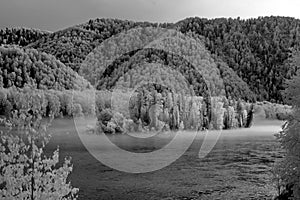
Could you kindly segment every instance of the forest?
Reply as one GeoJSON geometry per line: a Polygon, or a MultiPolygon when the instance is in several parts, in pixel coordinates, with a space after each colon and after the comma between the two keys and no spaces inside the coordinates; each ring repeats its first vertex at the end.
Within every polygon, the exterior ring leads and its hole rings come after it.
{"type": "MultiPolygon", "coordinates": [[[[299,49],[299,20],[287,17],[260,17],[256,19],[228,19],[224,18],[214,19],[207,19],[195,17],[185,19],[177,23],[161,23],[135,22],[125,20],[109,19],[95,19],[82,24],[52,33],[27,29],[7,29],[1,30],[0,45],[16,44],[26,48],[33,48],[46,53],[53,55],[59,60],[67,66],[78,72],[81,64],[88,54],[97,46],[106,39],[123,31],[138,27],[158,27],[178,30],[183,33],[188,33],[192,32],[202,38],[205,45],[217,62],[222,63],[222,72],[233,70],[237,76],[234,79],[238,82],[245,82],[254,95],[257,100],[262,101],[266,100],[279,103],[283,102],[282,92],[286,80],[296,75],[297,67],[291,64],[291,58],[296,55],[299,49]]],[[[234,95],[240,97],[241,88],[231,89],[227,89],[231,91],[236,90],[234,95]]]]}
{"type": "MultiPolygon", "coordinates": [[[[3,126],[18,127],[20,123],[24,127],[29,126],[29,134],[41,129],[40,122],[42,118],[72,118],[90,116],[96,116],[97,120],[96,134],[124,134],[130,132],[173,131],[183,131],[224,130],[252,127],[254,113],[260,112],[268,119],[285,120],[289,122],[277,137],[284,148],[288,150],[283,162],[279,163],[276,169],[282,183],[279,189],[284,187],[282,195],[292,189],[295,199],[300,196],[298,180],[293,177],[299,176],[299,162],[292,159],[293,155],[299,158],[299,144],[291,142],[290,138],[296,138],[295,131],[298,127],[299,109],[299,95],[300,65],[300,19],[276,16],[251,19],[229,18],[206,19],[197,17],[184,19],[176,23],[161,23],[139,22],[115,19],[94,19],[87,22],[54,32],[23,28],[0,29],[0,120],[3,126]]],[[[42,160],[42,153],[38,153],[45,145],[35,144],[35,137],[23,140],[17,137],[12,139],[5,136],[0,139],[7,145],[1,146],[0,155],[13,150],[13,140],[17,140],[18,146],[17,151],[37,151],[35,158],[48,167],[57,163],[58,150],[54,152],[53,161],[49,164],[42,160]]],[[[76,190],[60,182],[53,190],[59,191],[60,186],[65,188],[60,199],[75,199],[76,190]]],[[[5,195],[7,181],[0,180],[0,197],[5,195]]],[[[65,160],[64,183],[67,175],[71,171],[69,160],[65,160]]],[[[38,191],[41,198],[52,194],[50,190],[46,192],[38,191]]],[[[18,188],[7,194],[8,199],[14,196],[18,188]]],[[[35,166],[34,160],[27,158],[31,168],[35,166]]],[[[0,179],[3,168],[8,166],[0,164],[0,179]]],[[[49,142],[47,136],[43,137],[44,143],[49,142]]],[[[9,180],[9,174],[4,174],[5,179],[9,180]]]]}

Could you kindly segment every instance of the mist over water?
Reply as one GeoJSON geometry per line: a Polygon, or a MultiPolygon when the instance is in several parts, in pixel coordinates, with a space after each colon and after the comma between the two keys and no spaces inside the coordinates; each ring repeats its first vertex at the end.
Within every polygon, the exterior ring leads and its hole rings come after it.
{"type": "MultiPolygon", "coordinates": [[[[101,151],[105,150],[106,151],[112,150],[109,145],[101,142],[101,145],[95,141],[104,141],[100,138],[107,138],[114,144],[123,149],[127,151],[138,153],[142,153],[151,152],[162,148],[166,148],[166,146],[174,137],[177,134],[184,135],[180,138],[182,143],[189,141],[195,137],[194,143],[196,143],[200,147],[203,142],[206,133],[203,131],[197,131],[196,138],[194,134],[196,132],[188,131],[183,131],[175,132],[167,131],[169,132],[151,133],[132,133],[129,135],[125,134],[107,135],[92,135],[88,134],[83,136],[86,143],[92,144],[94,150],[95,149],[101,151]],[[139,137],[134,137],[136,135],[139,137]]],[[[222,140],[251,139],[256,139],[256,136],[269,138],[272,137],[276,138],[274,135],[282,130],[282,126],[284,123],[284,121],[274,120],[268,120],[257,117],[254,121],[253,126],[250,128],[239,129],[229,130],[222,130],[221,135],[218,142],[222,142],[222,140]]],[[[215,134],[220,132],[216,130],[212,130],[207,132],[207,134],[215,134]]]]}
{"type": "MultiPolygon", "coordinates": [[[[96,199],[109,199],[111,193],[115,194],[113,199],[120,199],[129,197],[129,194],[124,194],[124,187],[128,189],[135,188],[138,192],[134,194],[140,198],[145,197],[145,191],[152,190],[164,192],[169,191],[176,195],[182,191],[188,194],[192,189],[185,185],[196,184],[192,188],[196,190],[200,188],[211,188],[215,190],[224,186],[224,181],[230,180],[231,187],[235,188],[234,193],[230,190],[226,193],[217,195],[224,197],[232,196],[235,197],[249,197],[249,195],[256,195],[256,191],[265,191],[265,194],[270,195],[274,193],[274,188],[266,184],[270,177],[266,175],[273,165],[273,161],[281,157],[281,151],[274,135],[279,132],[284,121],[255,119],[253,126],[248,129],[225,130],[221,132],[221,136],[212,151],[204,158],[200,159],[198,156],[199,150],[203,142],[205,136],[205,132],[198,132],[192,144],[184,155],[168,166],[156,171],[143,174],[132,174],[119,171],[109,167],[95,159],[85,147],[82,143],[72,121],[67,119],[53,121],[51,128],[53,135],[52,139],[46,150],[51,152],[58,144],[61,150],[62,158],[67,155],[71,155],[75,166],[74,171],[71,177],[71,181],[81,188],[81,199],[91,198],[96,199]],[[263,189],[258,185],[253,184],[245,186],[243,181],[245,177],[249,177],[248,169],[251,170],[251,177],[257,177],[256,184],[264,184],[263,189]],[[97,188],[104,188],[107,192],[103,191],[98,193],[92,193],[97,188]],[[263,166],[266,171],[260,176],[257,171],[261,171],[263,166]],[[242,168],[246,172],[240,171],[242,168]],[[248,188],[247,192],[243,189],[248,188]]],[[[154,152],[162,148],[166,148],[172,152],[169,156],[181,149],[171,148],[165,147],[172,139],[176,133],[166,132],[154,136],[150,134],[142,133],[144,138],[137,138],[125,135],[107,135],[110,141],[126,151],[133,152],[139,154],[154,152]]],[[[109,155],[115,151],[110,146],[97,144],[95,138],[100,139],[107,136],[101,135],[96,135],[87,133],[85,139],[95,143],[93,146],[96,151],[105,152],[109,155]]],[[[189,141],[194,135],[186,131],[181,134],[180,142],[189,141]]],[[[159,165],[164,162],[169,157],[164,155],[156,158],[156,164],[159,165]]],[[[87,120],[80,125],[78,129],[86,130],[87,125],[93,124],[91,120],[87,120]]],[[[121,161],[125,164],[127,160],[120,155],[115,154],[114,160],[121,161]]],[[[154,162],[150,159],[148,162],[144,162],[141,166],[146,166],[154,162]]],[[[149,198],[154,197],[150,194],[146,194],[149,198]]]]}

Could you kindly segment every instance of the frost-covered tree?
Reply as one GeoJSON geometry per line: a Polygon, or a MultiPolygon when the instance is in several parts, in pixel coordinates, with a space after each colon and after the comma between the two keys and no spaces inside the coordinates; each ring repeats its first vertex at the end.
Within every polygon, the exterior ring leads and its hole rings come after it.
{"type": "Polygon", "coordinates": [[[213,99],[212,106],[212,119],[211,124],[212,128],[218,130],[222,130],[224,126],[224,117],[225,109],[223,107],[223,102],[217,101],[217,99],[213,99]]]}
{"type": "Polygon", "coordinates": [[[34,91],[20,94],[20,98],[16,98],[19,109],[12,110],[12,115],[8,121],[4,120],[5,127],[3,132],[0,133],[0,199],[6,200],[17,199],[28,199],[35,200],[44,199],[55,200],[59,199],[63,200],[76,199],[78,190],[77,188],[73,188],[67,181],[68,176],[72,169],[70,159],[65,159],[63,163],[62,167],[58,167],[59,157],[59,150],[57,149],[51,157],[46,157],[43,150],[50,137],[47,131],[48,123],[42,121],[42,116],[41,111],[44,107],[44,98],[34,91]]]}

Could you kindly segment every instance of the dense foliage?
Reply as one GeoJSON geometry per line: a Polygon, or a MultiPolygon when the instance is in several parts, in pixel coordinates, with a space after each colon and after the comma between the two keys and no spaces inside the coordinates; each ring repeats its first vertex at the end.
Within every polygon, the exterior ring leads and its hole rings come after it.
{"type": "MultiPolygon", "coordinates": [[[[133,28],[142,27],[162,27],[170,29],[176,29],[184,33],[193,33],[203,36],[205,44],[209,51],[217,56],[232,69],[236,72],[240,79],[234,82],[238,83],[242,80],[249,85],[250,90],[254,93],[256,98],[261,101],[265,100],[279,102],[283,101],[281,92],[284,88],[285,79],[291,78],[295,73],[295,69],[290,67],[286,62],[292,54],[291,53],[292,49],[299,49],[300,38],[299,29],[300,21],[294,18],[282,17],[262,17],[244,20],[240,19],[227,19],[223,18],[213,19],[205,19],[196,17],[183,20],[175,24],[162,24],[143,22],[135,22],[123,20],[111,19],[96,19],[58,32],[50,33],[28,29],[9,29],[1,30],[1,44],[15,44],[28,47],[37,49],[53,55],[62,62],[76,71],[80,69],[80,64],[92,50],[104,41],[114,35],[133,28]]],[[[233,96],[243,97],[252,92],[247,90],[243,95],[238,86],[233,89],[229,89],[233,96]]],[[[236,79],[235,75],[229,79],[236,79]]],[[[233,84],[235,87],[239,84],[233,84]]],[[[228,81],[224,79],[224,83],[228,81]]]]}
{"type": "Polygon", "coordinates": [[[201,40],[185,35],[173,30],[146,28],[136,28],[104,42],[87,56],[81,67],[80,72],[83,76],[99,89],[112,89],[121,78],[124,85],[135,86],[139,79],[145,80],[151,78],[159,78],[158,82],[162,82],[168,86],[172,85],[175,86],[183,81],[168,83],[172,80],[177,79],[181,75],[186,82],[194,88],[196,95],[201,95],[205,86],[213,96],[221,95],[225,95],[224,87],[219,70],[210,54],[205,48],[201,40]]]}
{"type": "Polygon", "coordinates": [[[177,24],[178,28],[183,32],[187,32],[192,31],[205,37],[206,42],[206,46],[212,53],[217,55],[245,81],[249,85],[251,90],[257,95],[258,100],[265,100],[282,102],[282,96],[281,92],[284,88],[283,86],[285,79],[291,77],[293,70],[283,63],[288,59],[291,48],[299,48],[300,40],[300,28],[299,30],[300,20],[286,17],[260,17],[256,19],[246,19],[248,20],[225,18],[213,19],[209,20],[195,17],[197,18],[189,18],[182,21],[177,24]]]}
{"type": "Polygon", "coordinates": [[[292,113],[292,107],[288,105],[284,105],[280,104],[272,103],[264,101],[265,102],[257,102],[255,105],[255,113],[257,117],[260,117],[273,120],[275,119],[282,120],[287,120],[291,117],[292,113]]]}
{"type": "Polygon", "coordinates": [[[158,129],[163,130],[176,130],[180,128],[188,130],[217,129],[228,129],[242,127],[250,127],[253,119],[253,107],[251,104],[239,101],[228,100],[224,97],[214,97],[211,99],[208,97],[196,97],[188,96],[182,93],[174,93],[170,89],[159,86],[148,85],[140,88],[135,93],[118,90],[114,92],[106,91],[72,91],[38,90],[27,87],[22,89],[14,87],[0,90],[0,115],[12,118],[14,111],[18,111],[24,109],[22,102],[33,92],[39,97],[41,102],[39,111],[42,117],[69,117],[94,116],[96,113],[100,124],[109,133],[130,131],[158,129]],[[108,124],[115,128],[107,128],[108,124]]]}
{"type": "Polygon", "coordinates": [[[242,99],[246,101],[255,102],[257,98],[253,91],[249,88],[248,84],[241,79],[236,73],[233,69],[232,69],[224,62],[218,58],[215,58],[216,61],[215,61],[218,68],[220,72],[220,75],[223,81],[226,94],[227,99],[228,98],[237,100],[238,99],[242,99]]]}
{"type": "Polygon", "coordinates": [[[0,47],[0,86],[6,88],[14,86],[22,88],[25,84],[34,85],[40,89],[54,89],[58,90],[67,89],[83,89],[88,87],[89,83],[86,81],[75,72],[63,64],[54,57],[45,53],[42,53],[34,49],[27,49],[23,50],[16,47],[7,47],[9,48],[0,47]]]}
{"type": "MultiPolygon", "coordinates": [[[[288,122],[283,128],[283,130],[278,136],[283,148],[286,150],[286,154],[284,160],[278,164],[277,172],[280,177],[282,181],[286,186],[281,197],[292,192],[292,199],[300,199],[300,183],[299,179],[300,175],[300,136],[299,132],[300,124],[300,101],[299,97],[300,93],[300,72],[298,71],[297,75],[293,79],[288,82],[288,86],[284,93],[287,101],[293,106],[293,111],[292,115],[288,121],[288,122]]],[[[286,197],[291,197],[290,195],[286,197]]]]}
{"type": "Polygon", "coordinates": [[[10,112],[11,116],[9,120],[2,120],[0,139],[0,198],[5,200],[18,199],[28,199],[35,200],[44,199],[55,200],[59,199],[66,200],[75,200],[77,195],[78,189],[71,186],[67,179],[69,174],[72,170],[72,166],[69,158],[65,159],[62,166],[58,166],[59,158],[59,153],[58,148],[51,157],[46,157],[43,150],[49,141],[50,136],[47,131],[48,123],[42,122],[42,112],[45,104],[45,100],[37,90],[27,90],[26,92],[17,94],[14,102],[18,107],[14,106],[10,112]]]}
{"type": "Polygon", "coordinates": [[[103,41],[116,34],[135,27],[140,26],[147,26],[152,23],[137,23],[132,21],[128,21],[113,19],[96,19],[94,20],[90,20],[89,22],[65,29],[60,31],[55,32],[46,37],[44,37],[38,41],[28,46],[53,55],[66,65],[71,67],[74,71],[78,71],[81,63],[88,54],[103,41]]]}
{"type": "Polygon", "coordinates": [[[38,30],[37,29],[19,28],[10,28],[12,29],[7,28],[5,29],[1,29],[0,32],[0,46],[3,45],[10,45],[27,46],[27,45],[36,41],[43,37],[44,37],[50,34],[50,32],[38,30]]]}
{"type": "Polygon", "coordinates": [[[43,102],[41,106],[40,113],[42,117],[61,117],[65,116],[69,117],[86,115],[86,116],[95,114],[95,99],[92,98],[96,95],[94,93],[88,90],[82,91],[75,91],[67,90],[69,91],[47,90],[37,90],[26,86],[26,87],[22,89],[14,87],[7,89],[0,89],[0,115],[5,116],[11,119],[13,110],[22,110],[23,106],[19,101],[27,95],[34,91],[36,95],[39,95],[43,102]]]}
{"type": "Polygon", "coordinates": [[[194,66],[189,63],[183,58],[168,53],[164,51],[153,49],[148,49],[141,51],[136,55],[134,59],[129,59],[129,61],[125,63],[121,64],[118,61],[116,62],[106,70],[103,73],[100,77],[97,86],[96,84],[97,89],[110,89],[114,87],[117,83],[134,87],[142,81],[150,80],[154,77],[161,80],[154,80],[160,83],[168,86],[172,89],[177,86],[179,88],[177,92],[185,92],[184,87],[188,87],[193,86],[195,94],[199,96],[206,92],[215,94],[220,94],[220,91],[223,89],[221,84],[218,89],[215,85],[211,84],[216,87],[208,88],[209,86],[205,80],[203,76],[194,66]],[[163,72],[167,72],[165,71],[170,72],[167,77],[163,77],[163,72]],[[152,63],[152,65],[144,64],[146,63],[152,63]],[[180,82],[176,82],[175,79],[180,80],[180,82]],[[184,82],[182,83],[186,83],[181,85],[178,84],[184,82]],[[120,77],[122,80],[120,81],[120,77]]]}
{"type": "Polygon", "coordinates": [[[134,93],[129,93],[125,91],[120,91],[116,94],[106,91],[101,91],[98,95],[96,103],[97,107],[96,111],[100,128],[105,133],[120,133],[128,131],[150,131],[154,130],[158,131],[181,130],[197,130],[210,129],[219,130],[246,127],[250,127],[253,119],[253,105],[240,101],[227,100],[226,97],[214,97],[211,99],[174,93],[169,90],[158,85],[152,85],[150,84],[137,89],[134,93]],[[126,109],[126,104],[129,107],[126,109]]]}
{"type": "MultiPolygon", "coordinates": [[[[251,126],[254,112],[263,113],[264,117],[272,119],[290,120],[279,138],[287,153],[284,162],[280,163],[278,174],[281,180],[293,193],[295,199],[300,199],[299,174],[299,131],[300,111],[299,90],[300,80],[299,75],[290,82],[284,98],[281,93],[285,88],[285,82],[296,74],[300,65],[300,21],[292,18],[278,17],[261,17],[257,19],[213,19],[189,18],[174,24],[161,24],[110,19],[97,19],[53,33],[21,28],[0,30],[0,69],[0,114],[12,120],[8,125],[16,124],[30,126],[35,111],[27,108],[28,103],[27,99],[37,99],[35,107],[42,117],[78,117],[97,114],[99,129],[105,133],[121,133],[135,131],[195,130],[212,129],[218,130],[247,127],[251,126]],[[120,37],[112,43],[109,39],[128,30],[126,37],[120,37]],[[174,31],[165,31],[166,39],[160,37],[159,27],[174,31]],[[284,101],[294,106],[294,113],[290,112],[290,107],[277,104],[284,101]],[[101,91],[84,90],[90,88],[90,83],[101,91]],[[256,104],[246,103],[267,100],[273,103],[261,102],[256,104]],[[152,85],[143,85],[142,82],[156,83],[152,85]],[[127,48],[127,43],[133,43],[134,46],[127,48]],[[15,47],[9,45],[16,45],[24,48],[15,47]]],[[[1,134],[0,147],[1,160],[0,165],[0,197],[10,199],[14,198],[49,199],[67,199],[76,193],[66,181],[71,169],[70,161],[66,160],[62,168],[54,169],[58,161],[58,150],[49,158],[43,158],[43,147],[37,145],[31,140],[1,134]]],[[[29,135],[44,130],[29,126],[29,135]]]]}
{"type": "Polygon", "coordinates": [[[93,32],[77,27],[72,27],[61,31],[55,32],[39,40],[38,41],[27,46],[27,48],[34,48],[40,51],[48,53],[53,55],[63,63],[71,68],[76,71],[78,71],[80,64],[87,54],[93,50],[98,42],[99,36],[93,32]]]}

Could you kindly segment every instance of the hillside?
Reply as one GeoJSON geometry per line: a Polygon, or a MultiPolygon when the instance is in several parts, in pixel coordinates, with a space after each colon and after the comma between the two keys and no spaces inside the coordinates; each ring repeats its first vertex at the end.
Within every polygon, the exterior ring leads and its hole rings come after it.
{"type": "Polygon", "coordinates": [[[16,47],[0,47],[0,85],[5,88],[15,86],[21,88],[26,84],[35,85],[39,89],[54,89],[58,90],[69,89],[85,89],[90,84],[86,81],[75,72],[56,59],[54,56],[43,53],[38,51],[34,49],[28,49],[24,50],[16,47]]]}
{"type": "Polygon", "coordinates": [[[37,29],[21,28],[8,28],[4,29],[0,29],[0,46],[3,45],[12,45],[25,46],[38,40],[51,34],[51,32],[38,30],[37,29]]]}
{"type": "Polygon", "coordinates": [[[222,18],[209,20],[195,17],[183,20],[177,23],[177,27],[184,33],[191,31],[196,33],[205,37],[205,43],[207,48],[213,53],[217,55],[245,81],[249,85],[251,90],[256,94],[259,100],[269,100],[282,102],[282,96],[281,92],[284,88],[283,86],[286,78],[290,78],[292,74],[288,66],[284,64],[293,49],[298,50],[300,43],[300,20],[287,17],[262,17],[255,19],[241,20],[243,19],[228,19],[222,18]]]}
{"type": "MultiPolygon", "coordinates": [[[[87,57],[83,63],[80,72],[83,76],[99,89],[111,89],[119,79],[128,76],[132,77],[128,84],[133,86],[137,84],[132,82],[138,80],[136,79],[146,73],[147,67],[142,63],[154,63],[168,68],[173,70],[182,76],[194,87],[196,93],[201,94],[205,84],[213,96],[224,95],[224,86],[219,71],[214,62],[210,54],[205,48],[201,40],[197,40],[197,38],[186,37],[186,36],[171,29],[168,33],[163,29],[154,29],[150,27],[144,28],[137,28],[107,40],[100,45],[90,54],[87,57]],[[136,68],[141,68],[142,72],[135,71],[136,68]],[[146,43],[147,47],[144,47],[146,43]]],[[[159,71],[150,76],[164,80],[161,73],[163,72],[159,71]]],[[[168,78],[172,78],[173,74],[171,72],[168,78]]],[[[176,83],[170,83],[169,86],[176,83]]]]}
{"type": "Polygon", "coordinates": [[[63,63],[68,66],[72,68],[74,71],[78,71],[79,65],[88,53],[92,51],[95,46],[95,42],[98,38],[94,32],[89,31],[76,27],[72,27],[67,29],[53,33],[27,46],[27,48],[33,48],[46,53],[53,55],[63,63]]]}
{"type": "Polygon", "coordinates": [[[256,95],[249,87],[249,85],[240,78],[233,69],[232,69],[223,61],[219,58],[218,58],[213,55],[215,58],[215,62],[220,72],[220,77],[222,78],[227,98],[236,99],[242,99],[247,101],[254,102],[258,99],[256,95]]]}
{"type": "MultiPolygon", "coordinates": [[[[33,43],[28,46],[30,48],[34,48],[39,50],[53,55],[67,66],[71,67],[74,71],[78,71],[81,63],[88,54],[97,46],[106,39],[110,38],[111,36],[126,30],[128,30],[137,26],[140,26],[144,23],[137,23],[130,21],[121,20],[113,19],[96,19],[94,20],[89,20],[89,22],[77,25],[77,26],[67,28],[63,30],[55,32],[33,43]]],[[[146,23],[145,26],[147,26],[151,23],[146,23]]]]}
{"type": "MultiPolygon", "coordinates": [[[[21,37],[11,35],[21,35],[14,32],[16,31],[5,31],[5,38],[18,38],[14,40],[10,39],[5,39],[5,44],[16,44],[30,48],[53,55],[64,64],[79,73],[82,62],[86,64],[86,58],[94,49],[113,36],[125,31],[133,28],[146,27],[158,27],[177,30],[185,34],[191,34],[197,37],[199,36],[204,43],[204,48],[206,48],[214,61],[208,61],[215,63],[217,69],[219,74],[216,79],[220,76],[224,85],[226,96],[236,99],[240,98],[253,101],[251,100],[283,102],[282,93],[286,79],[290,79],[296,72],[295,68],[288,64],[291,56],[300,49],[300,21],[296,19],[287,17],[263,17],[247,20],[226,18],[212,19],[206,19],[194,17],[182,20],[175,24],[167,23],[161,24],[145,22],[136,22],[124,20],[112,19],[97,19],[52,33],[41,33],[34,37],[25,37],[27,42],[21,42],[21,37]]],[[[101,75],[99,71],[93,75],[100,79],[101,75]]],[[[202,65],[197,62],[196,67],[202,65]]],[[[89,79],[93,84],[94,80],[89,79]]]]}

